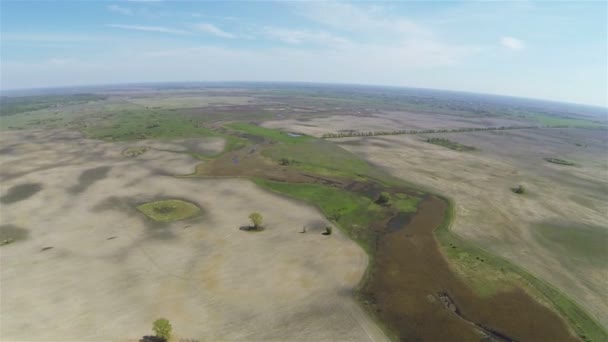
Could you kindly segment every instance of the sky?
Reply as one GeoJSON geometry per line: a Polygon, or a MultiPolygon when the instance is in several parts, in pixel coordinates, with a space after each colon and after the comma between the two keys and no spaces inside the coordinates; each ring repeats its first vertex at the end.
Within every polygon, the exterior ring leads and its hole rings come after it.
{"type": "Polygon", "coordinates": [[[527,97],[603,106],[608,108],[608,5],[607,1],[475,2],[403,1],[399,2],[251,1],[152,1],[148,0],[96,1],[19,1],[1,0],[0,5],[0,89],[10,89],[120,83],[180,81],[274,81],[347,83],[431,88],[527,97]]]}

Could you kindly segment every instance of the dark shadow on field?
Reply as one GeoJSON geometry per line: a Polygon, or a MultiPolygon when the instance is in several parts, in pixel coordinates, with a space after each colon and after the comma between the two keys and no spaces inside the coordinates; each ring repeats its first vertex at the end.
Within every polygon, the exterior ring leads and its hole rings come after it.
{"type": "Polygon", "coordinates": [[[72,194],[76,194],[84,192],[85,190],[96,182],[103,179],[107,177],[108,172],[110,171],[112,167],[106,166],[99,167],[93,168],[83,171],[79,177],[79,183],[75,186],[68,189],[68,192],[72,194]]]}
{"type": "Polygon", "coordinates": [[[109,211],[117,211],[130,217],[138,217],[140,221],[144,224],[147,229],[147,233],[145,239],[164,240],[171,240],[177,237],[175,233],[176,230],[180,223],[186,226],[195,222],[200,222],[200,219],[205,217],[205,209],[196,201],[176,196],[158,194],[153,196],[137,196],[127,197],[111,196],[97,203],[92,209],[93,212],[98,213],[109,211]],[[199,213],[194,216],[185,219],[169,222],[161,222],[155,221],[139,211],[136,206],[148,203],[168,199],[175,199],[195,204],[200,209],[199,213]]]}
{"type": "Polygon", "coordinates": [[[0,241],[10,240],[14,242],[22,241],[28,239],[29,235],[29,230],[12,224],[5,224],[0,226],[0,241]]]}
{"type": "Polygon", "coordinates": [[[5,204],[9,204],[17,202],[22,201],[31,197],[40,191],[44,186],[40,183],[27,183],[25,184],[17,185],[10,188],[7,193],[0,198],[0,203],[5,204]]]}

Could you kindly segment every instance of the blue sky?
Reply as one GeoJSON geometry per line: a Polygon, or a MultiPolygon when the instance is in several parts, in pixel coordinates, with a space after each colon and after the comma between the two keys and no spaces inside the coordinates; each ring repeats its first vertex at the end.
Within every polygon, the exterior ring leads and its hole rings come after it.
{"type": "Polygon", "coordinates": [[[173,81],[292,81],[350,83],[407,86],[491,93],[608,106],[607,2],[603,1],[585,2],[456,2],[295,2],[131,1],[4,1],[0,2],[1,24],[1,88],[5,89],[106,83],[173,81]]]}

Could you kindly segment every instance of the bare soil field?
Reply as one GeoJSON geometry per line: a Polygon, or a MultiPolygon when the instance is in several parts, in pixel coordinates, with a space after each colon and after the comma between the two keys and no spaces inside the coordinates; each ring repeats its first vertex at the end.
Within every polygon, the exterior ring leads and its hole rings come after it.
{"type": "MultiPolygon", "coordinates": [[[[433,134],[428,136],[445,138],[479,149],[472,152],[453,151],[444,147],[426,143],[424,136],[400,136],[341,139],[341,146],[388,170],[394,175],[446,195],[455,201],[455,216],[452,228],[456,233],[513,262],[552,284],[589,310],[604,326],[608,326],[608,262],[606,251],[608,236],[606,199],[608,195],[608,168],[605,157],[607,142],[605,132],[600,130],[574,129],[538,129],[496,132],[433,134]],[[556,157],[574,161],[577,166],[564,166],[545,162],[544,157],[556,157]],[[526,188],[525,194],[515,194],[511,189],[520,184],[526,188]]],[[[474,274],[465,274],[468,279],[475,279],[474,274]]]]}
{"type": "Polygon", "coordinates": [[[148,107],[177,108],[187,108],[207,106],[218,105],[245,105],[255,102],[254,97],[240,96],[213,96],[200,94],[191,96],[186,95],[168,96],[165,94],[162,96],[155,95],[148,97],[128,97],[128,101],[136,104],[148,107]]]}
{"type": "MultiPolygon", "coordinates": [[[[161,151],[168,146],[148,143],[107,143],[82,138],[81,134],[65,131],[22,131],[3,133],[1,139],[1,226],[3,234],[15,236],[15,242],[1,246],[1,340],[6,341],[33,340],[62,341],[134,341],[151,332],[151,322],[163,316],[173,323],[175,339],[275,341],[298,340],[385,340],[384,335],[354,301],[353,292],[369,263],[363,250],[337,230],[330,236],[321,235],[321,230],[311,229],[305,234],[298,233],[304,225],[323,227],[328,223],[316,209],[262,190],[247,180],[177,178],[172,175],[191,173],[198,161],[187,154],[161,151]],[[136,210],[136,205],[164,199],[179,199],[196,204],[202,213],[192,218],[168,223],[154,222],[136,210]],[[253,211],[263,213],[265,230],[258,233],[240,232],[239,227],[248,224],[247,215],[253,211]],[[127,147],[150,146],[142,155],[127,157],[122,153],[127,147]]],[[[218,141],[209,141],[209,146],[199,144],[197,148],[217,149],[218,141]]],[[[192,141],[170,143],[190,149],[192,141]]]]}
{"type": "Polygon", "coordinates": [[[518,120],[499,117],[460,117],[452,115],[430,114],[410,112],[387,112],[379,112],[369,116],[334,115],[325,118],[299,119],[291,119],[268,121],[262,123],[262,127],[284,129],[319,137],[326,133],[334,133],[347,130],[362,131],[379,131],[412,130],[483,127],[494,127],[530,124],[518,120]]]}

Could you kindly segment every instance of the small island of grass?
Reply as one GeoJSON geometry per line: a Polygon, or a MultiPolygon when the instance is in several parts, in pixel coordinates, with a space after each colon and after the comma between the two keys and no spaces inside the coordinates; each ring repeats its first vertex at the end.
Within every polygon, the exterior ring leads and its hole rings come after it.
{"type": "Polygon", "coordinates": [[[158,222],[168,222],[175,221],[191,217],[200,212],[200,208],[194,204],[182,200],[172,199],[164,200],[147,203],[137,206],[137,209],[151,219],[158,222]]]}

